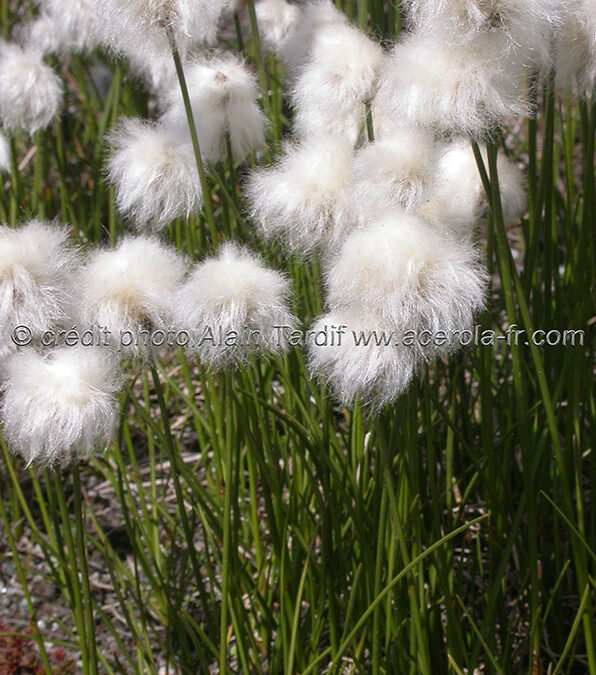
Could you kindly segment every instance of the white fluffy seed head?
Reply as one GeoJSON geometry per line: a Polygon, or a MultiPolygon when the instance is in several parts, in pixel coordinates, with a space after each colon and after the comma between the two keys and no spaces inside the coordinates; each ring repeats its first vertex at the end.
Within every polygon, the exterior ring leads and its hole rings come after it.
{"type": "Polygon", "coordinates": [[[11,355],[3,364],[3,375],[0,387],[0,418],[3,424],[3,433],[9,445],[29,463],[43,466],[64,465],[102,451],[107,447],[117,426],[118,411],[115,396],[121,381],[115,362],[106,351],[91,348],[80,347],[76,348],[62,348],[42,355],[31,349],[11,355]]]}
{"type": "Polygon", "coordinates": [[[298,23],[283,46],[281,54],[288,76],[291,80],[298,74],[308,59],[316,36],[320,30],[328,26],[347,26],[348,22],[345,14],[334,6],[332,0],[314,0],[303,5],[298,23]]]}
{"type": "Polygon", "coordinates": [[[161,229],[178,217],[186,217],[199,211],[203,201],[201,188],[193,149],[189,141],[168,130],[164,125],[156,125],[137,119],[125,119],[110,136],[111,153],[107,165],[108,178],[116,190],[116,202],[119,212],[134,220],[138,228],[161,229]]]}
{"type": "Polygon", "coordinates": [[[298,5],[289,3],[285,0],[260,0],[256,3],[255,8],[259,29],[262,34],[263,40],[265,47],[274,52],[280,52],[284,47],[293,31],[296,29],[301,17],[301,10],[298,5]]]}
{"type": "Polygon", "coordinates": [[[556,34],[555,55],[556,84],[558,89],[564,92],[572,91],[581,96],[593,93],[596,89],[596,0],[576,0],[573,11],[568,12],[563,24],[556,34]]]}
{"type": "MultiPolygon", "coordinates": [[[[470,236],[478,223],[488,214],[488,202],[476,162],[469,140],[458,138],[445,146],[438,162],[433,192],[428,201],[421,205],[418,212],[438,230],[447,230],[458,236],[470,236]]],[[[521,169],[499,151],[497,162],[503,214],[506,226],[515,223],[521,216],[526,205],[525,181],[521,169]]],[[[485,166],[488,172],[488,162],[486,148],[482,146],[481,151],[485,166]]]]}
{"type": "Polygon", "coordinates": [[[451,28],[461,33],[498,28],[512,28],[520,24],[530,26],[536,21],[554,25],[560,20],[570,2],[558,0],[403,0],[404,8],[415,28],[421,29],[436,25],[435,22],[448,23],[451,28]]]}
{"type": "MultiPolygon", "coordinates": [[[[226,145],[226,134],[229,134],[234,159],[241,160],[249,153],[261,149],[265,144],[265,118],[258,104],[260,94],[258,84],[254,75],[242,60],[232,55],[223,56],[199,61],[187,65],[185,73],[201,151],[205,161],[216,162],[225,157],[226,145]]],[[[168,109],[163,118],[164,125],[177,129],[181,133],[187,133],[187,119],[179,88],[174,86],[169,95],[168,109]]]]}
{"type": "Polygon", "coordinates": [[[320,137],[309,141],[300,146],[288,145],[276,165],[253,172],[248,181],[245,192],[249,201],[252,217],[263,234],[270,239],[279,238],[295,253],[305,255],[317,249],[335,248],[354,224],[351,203],[351,189],[353,177],[353,153],[350,143],[343,138],[320,137]]]}
{"type": "Polygon", "coordinates": [[[178,49],[183,59],[200,45],[213,42],[216,36],[219,18],[227,4],[227,0],[125,0],[95,0],[100,19],[98,23],[99,39],[108,49],[128,60],[134,72],[162,92],[175,82],[176,76],[165,26],[172,28],[178,49]]]}
{"type": "Polygon", "coordinates": [[[499,31],[507,36],[506,49],[510,52],[515,52],[530,65],[541,65],[550,62],[550,43],[554,29],[558,27],[570,8],[571,0],[405,0],[404,7],[411,23],[418,30],[430,34],[442,31],[449,35],[453,43],[473,39],[480,32],[499,31]]]}
{"type": "Polygon", "coordinates": [[[439,35],[414,34],[407,37],[395,47],[393,54],[386,60],[377,97],[373,105],[373,120],[379,120],[385,128],[391,119],[397,124],[424,126],[438,133],[458,133],[479,137],[492,130],[510,116],[529,114],[524,67],[503,56],[503,36],[496,32],[488,32],[465,44],[450,44],[439,35]]]}
{"type": "Polygon", "coordinates": [[[310,54],[296,80],[292,94],[293,104],[296,110],[295,127],[299,136],[303,138],[328,133],[344,135],[355,145],[365,122],[365,104],[373,98],[384,59],[383,49],[359,30],[346,24],[329,23],[320,27],[313,36],[310,54]]]}
{"type": "Polygon", "coordinates": [[[308,104],[297,109],[294,118],[294,131],[297,138],[301,141],[309,141],[326,134],[333,137],[340,137],[346,139],[352,147],[356,147],[366,139],[365,122],[366,111],[364,104],[355,105],[352,110],[343,111],[339,110],[334,111],[327,107],[318,107],[315,100],[308,104]]]}
{"type": "Polygon", "coordinates": [[[176,327],[178,331],[189,331],[191,338],[188,347],[189,353],[197,354],[205,364],[216,370],[244,362],[252,355],[281,352],[285,347],[280,326],[295,328],[296,320],[289,310],[290,285],[288,279],[278,272],[265,267],[259,257],[246,249],[231,243],[223,246],[216,257],[208,259],[197,265],[189,279],[180,290],[176,299],[176,327]]]}
{"type": "Polygon", "coordinates": [[[362,309],[362,304],[335,310],[318,318],[310,329],[312,333],[308,343],[309,368],[311,375],[322,378],[343,406],[351,407],[357,401],[374,411],[395,400],[406,391],[416,373],[417,367],[416,354],[413,349],[395,343],[396,331],[387,321],[371,312],[362,309]]]}
{"type": "MultiPolygon", "coordinates": [[[[441,330],[451,333],[455,330],[469,329],[473,324],[474,314],[483,307],[486,287],[486,275],[477,251],[468,240],[458,240],[437,234],[420,220],[401,211],[394,211],[375,224],[351,233],[326,275],[329,306],[337,308],[360,304],[398,329],[435,332],[441,330]]],[[[432,344],[426,348],[419,346],[421,357],[430,358],[441,352],[432,344]]]]}
{"type": "Polygon", "coordinates": [[[59,77],[51,68],[42,61],[40,55],[30,50],[25,50],[15,44],[10,44],[0,41],[0,116],[4,125],[9,129],[22,128],[31,133],[48,126],[58,114],[62,106],[63,90],[59,77]]]}
{"type": "Polygon", "coordinates": [[[42,12],[32,21],[22,27],[19,42],[24,45],[28,45],[31,50],[43,56],[57,53],[60,49],[60,40],[54,19],[47,12],[42,12]]]}
{"type": "Polygon", "coordinates": [[[355,101],[362,103],[372,98],[380,70],[384,60],[384,53],[380,45],[372,40],[357,28],[343,23],[328,23],[321,26],[313,36],[309,57],[295,88],[297,99],[304,98],[311,94],[322,96],[329,102],[334,102],[339,109],[352,106],[355,101]],[[307,93],[302,93],[301,89],[306,89],[307,93]]]}
{"type": "Polygon", "coordinates": [[[8,140],[4,134],[0,132],[0,172],[8,172],[10,169],[10,162],[11,152],[8,140]]]}
{"type": "Polygon", "coordinates": [[[79,291],[77,295],[78,323],[84,327],[106,328],[111,331],[109,345],[127,355],[145,355],[152,347],[145,334],[136,340],[139,330],[155,331],[171,329],[175,294],[183,281],[187,270],[187,261],[177,252],[151,237],[138,236],[123,238],[114,249],[97,250],[91,253],[81,273],[78,282],[79,291]],[[129,345],[129,336],[131,332],[135,338],[129,345]],[[120,340],[125,332],[126,338],[120,340]]]}
{"type": "Polygon", "coordinates": [[[39,0],[40,14],[31,22],[25,26],[23,38],[26,45],[30,48],[44,55],[54,53],[70,54],[92,51],[99,43],[99,36],[97,30],[101,17],[97,10],[97,6],[94,0],[39,0]]]}
{"type": "MultiPolygon", "coordinates": [[[[92,28],[84,44],[77,44],[76,34],[71,43],[68,36],[61,37],[59,41],[74,51],[93,49],[98,43],[117,58],[126,61],[132,73],[161,97],[177,81],[175,67],[166,33],[162,26],[148,26],[138,21],[125,2],[120,3],[114,0],[82,0],[92,3],[94,15],[92,28]]],[[[179,51],[183,61],[195,45],[183,36],[178,36],[177,41],[179,51]]],[[[57,44],[56,51],[69,51],[61,44],[57,44]]],[[[60,12],[58,10],[55,22],[61,24],[60,12]]],[[[76,2],[80,0],[57,0],[58,5],[62,2],[76,2]]],[[[50,39],[56,44],[56,34],[50,39]]],[[[81,31],[79,43],[85,34],[81,31]]]]}
{"type": "Polygon", "coordinates": [[[391,136],[367,145],[357,152],[354,161],[354,183],[353,194],[354,208],[358,215],[361,223],[369,222],[389,209],[400,206],[409,209],[417,206],[428,198],[436,165],[437,151],[433,136],[423,129],[402,127],[397,129],[391,136]]]}
{"type": "Polygon", "coordinates": [[[70,245],[68,232],[65,228],[38,221],[32,221],[16,229],[0,226],[0,354],[9,352],[13,345],[11,339],[12,331],[19,326],[23,326],[31,332],[32,339],[39,337],[44,331],[52,329],[67,318],[73,290],[73,276],[80,263],[76,250],[70,245]]]}
{"type": "Polygon", "coordinates": [[[171,27],[177,40],[187,39],[193,42],[210,43],[215,39],[219,20],[223,11],[228,6],[228,0],[128,0],[124,3],[120,0],[96,0],[98,9],[102,18],[102,28],[107,42],[112,43],[117,50],[124,43],[143,36],[147,38],[165,34],[166,27],[171,27]]]}

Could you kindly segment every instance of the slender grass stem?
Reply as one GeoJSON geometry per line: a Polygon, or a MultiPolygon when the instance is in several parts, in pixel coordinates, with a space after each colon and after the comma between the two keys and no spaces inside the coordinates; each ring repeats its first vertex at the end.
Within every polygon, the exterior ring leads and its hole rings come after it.
{"type": "Polygon", "coordinates": [[[186,542],[189,547],[189,554],[197,585],[200,588],[202,584],[202,575],[193,544],[194,538],[188,517],[187,510],[181,483],[180,477],[183,472],[179,455],[174,442],[169,421],[169,415],[159,375],[154,365],[151,365],[150,369],[154,386],[157,396],[162,419],[164,433],[165,443],[171,465],[171,473],[180,517],[186,542]]]}
{"type": "Polygon", "coordinates": [[[277,144],[281,137],[281,127],[278,114],[273,115],[267,73],[264,60],[259,29],[254,0],[247,0],[247,4],[252,38],[254,45],[254,57],[256,62],[259,81],[263,99],[263,105],[266,117],[273,122],[274,134],[274,139],[277,144]]]}
{"type": "MultiPolygon", "coordinates": [[[[336,665],[341,657],[360,629],[378,605],[393,588],[423,560],[451,539],[471,527],[489,517],[488,513],[457,528],[430,546],[423,552],[410,561],[385,587],[375,598],[362,615],[354,627],[342,642],[339,647],[336,655],[333,660],[332,665],[336,665]]],[[[329,650],[327,650],[321,654],[319,658],[324,658],[329,650]]],[[[313,664],[304,673],[310,672],[313,664]]]]}
{"type": "MultiPolygon", "coordinates": [[[[224,493],[223,516],[222,570],[222,593],[220,621],[219,672],[224,673],[228,672],[227,659],[228,609],[230,598],[231,547],[232,510],[233,478],[233,451],[231,433],[224,433],[223,444],[224,478],[223,489],[224,493]]],[[[232,384],[231,376],[227,373],[224,377],[224,390],[223,395],[230,400],[232,384]]]]}
{"type": "Polygon", "coordinates": [[[97,675],[98,671],[98,657],[95,636],[95,623],[93,611],[87,555],[87,540],[79,466],[76,462],[72,468],[74,509],[75,529],[77,540],[78,556],[84,607],[84,616],[86,628],[88,671],[91,675],[97,675]]]}
{"type": "Polygon", "coordinates": [[[205,216],[211,235],[213,246],[218,240],[213,208],[211,192],[203,158],[201,153],[195,120],[183,67],[175,37],[171,28],[167,28],[167,33],[171,51],[174,62],[181,93],[187,118],[188,126],[196,162],[198,174],[203,195],[203,201],[205,216]]]}
{"type": "Polygon", "coordinates": [[[366,128],[368,141],[371,143],[375,140],[374,124],[372,111],[372,107],[370,102],[366,102],[365,106],[366,116],[366,128]]]}

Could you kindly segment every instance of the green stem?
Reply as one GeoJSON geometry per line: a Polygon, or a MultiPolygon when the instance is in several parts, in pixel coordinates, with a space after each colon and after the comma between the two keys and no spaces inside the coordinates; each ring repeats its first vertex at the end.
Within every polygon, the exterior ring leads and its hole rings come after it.
{"type": "Polygon", "coordinates": [[[187,512],[183,493],[180,481],[180,476],[183,472],[180,456],[175,446],[169,421],[169,415],[159,375],[155,366],[151,364],[150,368],[155,390],[158,400],[164,431],[165,444],[167,449],[171,466],[171,472],[179,513],[186,542],[189,549],[189,556],[198,588],[202,588],[202,581],[203,577],[193,544],[194,539],[187,512]]]}
{"type": "Polygon", "coordinates": [[[167,33],[178,79],[184,105],[192,144],[202,191],[206,221],[210,230],[213,245],[218,240],[211,197],[208,180],[200,148],[195,121],[185,76],[179,52],[174,35],[171,29],[167,29],[167,33]]]}
{"type": "Polygon", "coordinates": [[[234,13],[234,23],[236,34],[238,51],[243,53],[244,49],[244,42],[239,14],[236,10],[234,13]]]}
{"type": "Polygon", "coordinates": [[[275,138],[276,142],[280,139],[280,126],[278,116],[272,116],[271,101],[269,95],[269,89],[265,65],[259,31],[255,7],[254,0],[248,0],[247,4],[251,29],[252,39],[254,43],[255,59],[257,67],[258,77],[263,99],[263,105],[266,117],[274,123],[275,138]]]}
{"type": "Polygon", "coordinates": [[[96,675],[98,671],[97,647],[95,637],[95,624],[94,620],[87,557],[87,541],[82,499],[79,464],[75,462],[72,469],[75,518],[75,527],[83,595],[84,609],[84,618],[86,626],[86,632],[88,663],[89,675],[96,675]]]}
{"type": "MultiPolygon", "coordinates": [[[[368,606],[347,636],[342,641],[329,667],[335,666],[340,662],[341,658],[349,645],[364,625],[377,606],[398,583],[412,571],[425,559],[449,541],[463,532],[488,518],[491,514],[486,514],[470,521],[452,531],[428,547],[420,554],[414,558],[406,565],[402,569],[383,589],[368,606]]],[[[322,659],[332,650],[328,648],[317,658],[322,659]]],[[[308,672],[312,672],[312,664],[304,671],[304,675],[308,672]]]]}
{"type": "Polygon", "coordinates": [[[358,18],[358,22],[360,27],[362,31],[367,31],[368,27],[368,15],[367,0],[357,0],[358,18]]]}
{"type": "Polygon", "coordinates": [[[366,127],[368,140],[371,144],[375,140],[374,125],[371,103],[369,101],[365,103],[366,115],[366,127]]]}
{"type": "Polygon", "coordinates": [[[46,474],[46,481],[51,485],[48,489],[53,492],[51,499],[55,498],[57,502],[57,510],[53,509],[55,513],[59,513],[64,536],[65,552],[64,563],[68,573],[68,580],[70,587],[70,597],[73,617],[81,651],[81,658],[83,666],[83,675],[89,675],[90,660],[87,656],[88,649],[87,626],[83,609],[83,600],[81,596],[81,589],[78,568],[77,551],[73,536],[71,520],[68,513],[64,491],[64,486],[57,475],[51,473],[47,469],[46,474]]]}
{"type": "Polygon", "coordinates": [[[10,217],[10,223],[13,227],[16,223],[18,212],[21,202],[22,184],[20,172],[18,166],[16,141],[15,143],[14,135],[11,135],[9,140],[10,148],[10,164],[11,186],[10,217]]]}
{"type": "MultiPolygon", "coordinates": [[[[555,459],[561,484],[562,511],[571,519],[574,511],[572,494],[569,484],[568,473],[562,449],[557,420],[544,366],[537,347],[531,337],[534,331],[527,301],[521,281],[516,269],[506,238],[496,167],[497,163],[496,146],[489,146],[488,152],[491,175],[489,180],[477,144],[472,144],[484,186],[490,201],[492,214],[495,221],[500,270],[505,298],[508,317],[515,316],[511,311],[514,307],[513,292],[514,287],[518,303],[521,323],[528,337],[529,348],[541,396],[555,459]]],[[[571,545],[578,588],[582,593],[589,580],[585,552],[577,537],[572,534],[571,545]]],[[[596,672],[596,639],[594,621],[590,613],[584,613],[583,618],[584,636],[590,672],[596,672]]],[[[534,530],[536,516],[534,498],[537,498],[533,471],[526,474],[526,498],[528,502],[528,514],[529,529],[534,530]]],[[[518,349],[514,347],[513,352],[514,363],[513,368],[515,394],[523,393],[523,386],[518,380],[521,370],[518,349]]],[[[524,454],[524,464],[529,462],[527,442],[528,424],[520,424],[520,431],[524,435],[521,448],[527,450],[524,454]]],[[[538,610],[537,588],[532,588],[532,599],[533,609],[538,610]]],[[[536,543],[530,532],[530,546],[534,552],[536,543]]],[[[534,580],[538,583],[536,565],[531,570],[534,580]]],[[[518,413],[525,417],[526,403],[518,413]]]]}
{"type": "MultiPolygon", "coordinates": [[[[219,672],[226,673],[228,669],[227,664],[227,644],[229,593],[230,580],[232,503],[233,483],[233,460],[232,437],[227,422],[224,443],[224,488],[223,533],[222,568],[222,590],[220,624],[220,639],[219,672]]],[[[231,375],[225,374],[223,378],[224,388],[223,398],[231,402],[232,382],[231,375]]]]}

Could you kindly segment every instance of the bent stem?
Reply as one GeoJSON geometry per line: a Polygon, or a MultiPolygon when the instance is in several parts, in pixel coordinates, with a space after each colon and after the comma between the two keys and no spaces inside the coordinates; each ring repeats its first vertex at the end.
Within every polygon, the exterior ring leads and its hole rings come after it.
{"type": "Polygon", "coordinates": [[[206,220],[210,231],[213,243],[217,243],[217,234],[210,191],[206,172],[201,152],[192,108],[187,85],[179,52],[172,29],[169,26],[166,30],[183,100],[190,134],[203,196],[203,200],[206,220]]]}

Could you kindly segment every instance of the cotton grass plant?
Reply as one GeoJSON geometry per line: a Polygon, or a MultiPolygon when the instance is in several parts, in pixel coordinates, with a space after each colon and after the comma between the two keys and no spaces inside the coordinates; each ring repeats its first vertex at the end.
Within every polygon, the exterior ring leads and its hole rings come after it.
{"type": "Polygon", "coordinates": [[[110,0],[43,0],[34,6],[1,2],[0,115],[6,144],[0,147],[0,450],[0,577],[14,569],[16,633],[29,624],[43,672],[52,673],[49,654],[54,643],[65,647],[83,673],[540,673],[596,673],[594,606],[594,262],[595,41],[592,0],[404,2],[401,10],[380,1],[117,2],[110,0]],[[50,606],[42,601],[39,574],[57,591],[50,606]],[[528,339],[542,329],[542,344],[528,339]]]}

